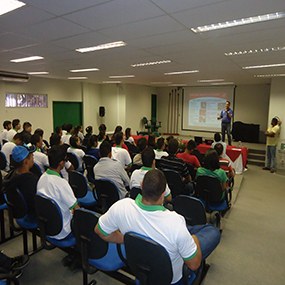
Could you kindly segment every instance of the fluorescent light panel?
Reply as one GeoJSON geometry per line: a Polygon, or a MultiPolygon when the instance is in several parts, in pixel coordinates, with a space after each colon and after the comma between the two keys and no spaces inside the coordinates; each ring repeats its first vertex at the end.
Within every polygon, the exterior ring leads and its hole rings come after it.
{"type": "Polygon", "coordinates": [[[68,77],[68,79],[73,80],[78,80],[89,79],[86,77],[68,77]]]}
{"type": "Polygon", "coordinates": [[[75,50],[82,53],[97,51],[98,50],[100,50],[109,49],[119,47],[126,46],[126,43],[122,41],[116,41],[118,42],[113,42],[99,45],[91,47],[81,48],[75,50]]]}
{"type": "Polygon", "coordinates": [[[173,82],[151,82],[151,84],[158,84],[156,85],[163,84],[170,84],[173,82]]]}
{"type": "Polygon", "coordinates": [[[274,12],[276,13],[264,14],[266,15],[261,15],[245,18],[233,20],[202,26],[200,26],[195,28],[191,28],[192,31],[196,33],[206,32],[221,29],[227,28],[244,25],[255,23],[257,23],[267,21],[280,19],[285,17],[285,13],[283,12],[274,12]]]}
{"type": "Polygon", "coordinates": [[[121,78],[132,78],[136,76],[133,75],[119,75],[115,76],[110,76],[108,77],[112,79],[121,78]]]}
{"type": "Polygon", "coordinates": [[[282,63],[278,64],[268,64],[264,65],[248,66],[242,67],[242,69],[252,69],[265,68],[274,67],[278,67],[285,66],[285,63],[282,63]]]}
{"type": "Polygon", "coordinates": [[[20,1],[14,0],[1,0],[0,9],[0,15],[2,15],[12,11],[21,7],[25,5],[27,5],[26,4],[20,1]]]}
{"type": "Polygon", "coordinates": [[[101,83],[108,84],[118,84],[122,82],[120,81],[104,81],[101,83]]]}
{"type": "Polygon", "coordinates": [[[170,84],[167,86],[176,87],[184,87],[188,85],[186,84],[170,84]]]}
{"type": "Polygon", "coordinates": [[[261,53],[270,52],[281,51],[285,51],[285,46],[281,47],[279,47],[263,48],[253,49],[240,51],[236,51],[224,53],[227,56],[232,56],[241,55],[252,54],[261,53]]]}
{"type": "Polygon", "coordinates": [[[87,69],[77,69],[71,70],[69,71],[75,73],[80,72],[88,72],[95,71],[99,71],[99,69],[97,68],[89,68],[87,69]]]}
{"type": "Polygon", "coordinates": [[[254,75],[254,77],[263,78],[278,77],[284,77],[285,75],[285,74],[266,74],[262,75],[254,75]]]}
{"type": "Polygon", "coordinates": [[[139,67],[150,66],[162,64],[171,63],[171,60],[162,60],[160,61],[149,62],[143,63],[132,64],[131,66],[134,67],[139,67]]]}
{"type": "Polygon", "coordinates": [[[41,71],[39,72],[28,72],[29,75],[42,75],[49,74],[49,72],[41,71]]]}
{"type": "Polygon", "coordinates": [[[223,79],[205,79],[203,80],[197,80],[197,82],[201,83],[205,83],[218,82],[222,82],[225,80],[223,79]]]}
{"type": "Polygon", "coordinates": [[[235,83],[233,82],[219,82],[215,83],[210,83],[210,85],[232,85],[235,83]]]}
{"type": "Polygon", "coordinates": [[[187,71],[183,71],[169,72],[163,74],[165,75],[176,75],[185,74],[196,73],[200,71],[198,70],[191,70],[187,71]]]}
{"type": "Polygon", "coordinates": [[[28,57],[22,58],[10,60],[10,62],[18,63],[32,61],[44,59],[43,57],[39,56],[32,56],[28,57]]]}

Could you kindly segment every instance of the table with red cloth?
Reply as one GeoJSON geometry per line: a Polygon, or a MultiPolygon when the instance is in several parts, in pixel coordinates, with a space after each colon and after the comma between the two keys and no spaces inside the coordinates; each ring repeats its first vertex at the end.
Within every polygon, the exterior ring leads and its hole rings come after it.
{"type": "Polygon", "coordinates": [[[132,135],[133,138],[135,142],[135,144],[137,144],[139,139],[143,137],[147,139],[145,140],[148,140],[148,135],[132,135]]]}
{"type": "MultiPolygon", "coordinates": [[[[243,171],[246,165],[247,161],[248,150],[246,147],[242,147],[230,146],[227,145],[226,152],[226,158],[230,160],[231,162],[232,167],[236,170],[236,174],[241,174],[243,171]]],[[[211,145],[203,144],[198,144],[197,148],[202,154],[206,154],[207,150],[211,148],[211,145]]],[[[187,144],[187,140],[182,142],[187,144]]]]}

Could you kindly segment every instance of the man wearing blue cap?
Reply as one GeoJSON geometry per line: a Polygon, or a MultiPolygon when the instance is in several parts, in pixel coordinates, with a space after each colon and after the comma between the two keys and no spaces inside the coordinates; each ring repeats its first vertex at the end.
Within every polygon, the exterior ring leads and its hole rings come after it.
{"type": "Polygon", "coordinates": [[[3,183],[4,191],[15,191],[16,188],[18,188],[22,194],[27,204],[28,213],[34,215],[35,213],[34,199],[36,192],[36,190],[38,179],[34,174],[30,172],[30,170],[34,164],[33,153],[36,149],[30,149],[24,146],[15,146],[12,151],[12,158],[15,169],[11,170],[5,177],[3,183]]]}

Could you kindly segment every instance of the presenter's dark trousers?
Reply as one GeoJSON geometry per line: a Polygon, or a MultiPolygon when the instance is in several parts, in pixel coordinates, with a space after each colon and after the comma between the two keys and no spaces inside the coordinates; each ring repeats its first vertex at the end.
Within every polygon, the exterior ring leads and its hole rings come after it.
{"type": "Polygon", "coordinates": [[[222,130],[222,141],[225,142],[225,134],[227,134],[228,140],[228,145],[231,145],[231,124],[229,123],[222,123],[221,132],[222,130]]]}

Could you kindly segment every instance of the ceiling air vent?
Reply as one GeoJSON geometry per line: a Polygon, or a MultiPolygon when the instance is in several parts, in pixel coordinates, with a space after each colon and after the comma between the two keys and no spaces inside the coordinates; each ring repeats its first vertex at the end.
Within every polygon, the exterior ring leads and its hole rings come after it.
{"type": "Polygon", "coordinates": [[[0,71],[0,81],[13,82],[27,82],[29,80],[29,76],[27,74],[19,73],[12,72],[0,71]]]}

